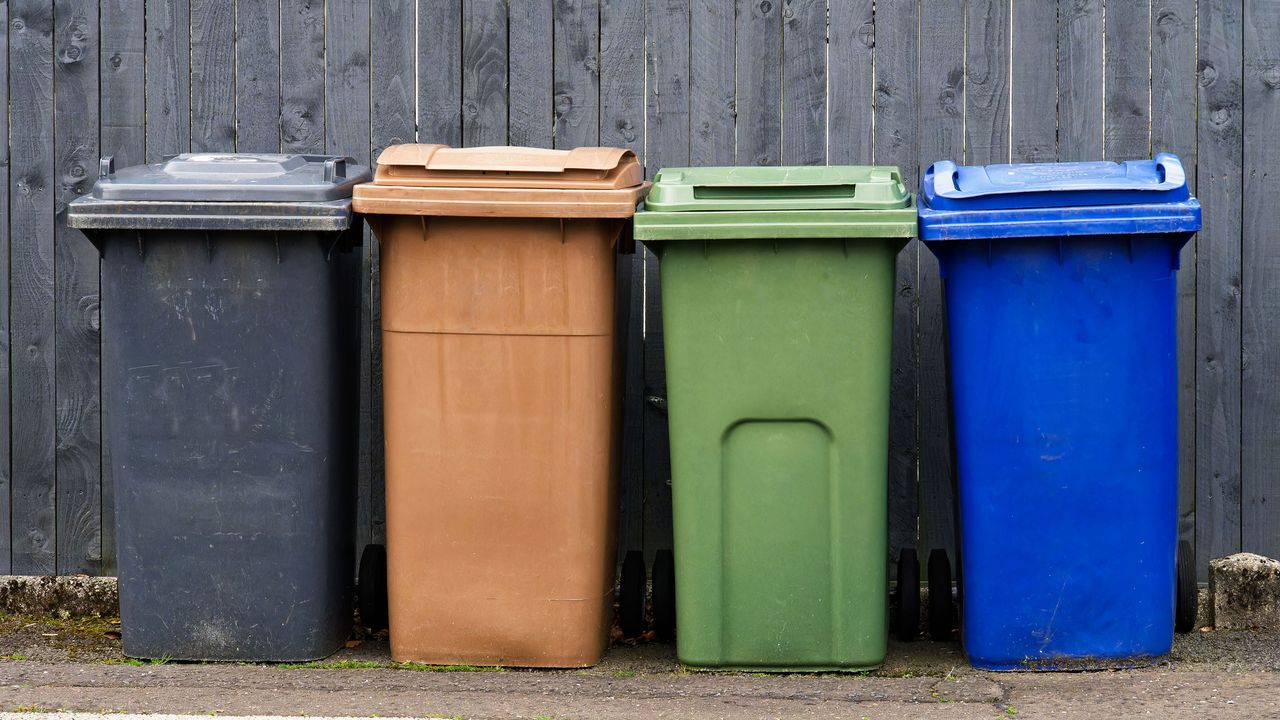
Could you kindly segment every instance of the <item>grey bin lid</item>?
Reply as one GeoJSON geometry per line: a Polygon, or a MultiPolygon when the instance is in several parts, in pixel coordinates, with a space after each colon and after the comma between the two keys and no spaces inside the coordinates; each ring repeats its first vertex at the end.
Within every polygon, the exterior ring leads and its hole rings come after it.
{"type": "Polygon", "coordinates": [[[354,185],[371,180],[370,169],[347,158],[317,155],[191,153],[178,155],[158,164],[134,166],[115,172],[110,158],[104,159],[100,177],[93,189],[93,197],[104,200],[186,201],[190,202],[261,201],[279,202],[283,201],[318,202],[350,198],[354,185]]]}

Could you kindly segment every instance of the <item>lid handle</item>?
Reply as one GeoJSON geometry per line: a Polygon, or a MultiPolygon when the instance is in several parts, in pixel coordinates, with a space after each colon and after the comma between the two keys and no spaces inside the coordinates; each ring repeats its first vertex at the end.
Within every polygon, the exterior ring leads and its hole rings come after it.
{"type": "Polygon", "coordinates": [[[114,156],[107,156],[100,158],[99,178],[104,179],[111,177],[115,174],[115,165],[114,156]]]}
{"type": "Polygon", "coordinates": [[[1154,159],[1160,178],[1161,184],[1168,184],[1175,187],[1184,186],[1186,182],[1185,172],[1179,158],[1174,154],[1163,152],[1157,154],[1154,159]]]}
{"type": "Polygon", "coordinates": [[[335,183],[346,178],[346,171],[348,158],[342,157],[334,157],[326,160],[324,166],[324,181],[330,183],[335,183]]]}
{"type": "Polygon", "coordinates": [[[934,194],[942,195],[956,192],[958,188],[957,184],[959,173],[956,164],[949,160],[942,160],[934,163],[927,169],[925,186],[934,194]]]}

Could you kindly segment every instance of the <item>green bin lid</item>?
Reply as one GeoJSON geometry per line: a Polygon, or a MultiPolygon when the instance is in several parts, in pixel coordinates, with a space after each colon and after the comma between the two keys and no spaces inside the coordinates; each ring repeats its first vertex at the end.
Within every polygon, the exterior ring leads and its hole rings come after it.
{"type": "Polygon", "coordinates": [[[904,208],[910,204],[910,196],[896,167],[888,166],[752,166],[748,167],[717,167],[665,168],[656,175],[653,188],[645,201],[646,209],[664,212],[750,210],[878,210],[904,208]]]}

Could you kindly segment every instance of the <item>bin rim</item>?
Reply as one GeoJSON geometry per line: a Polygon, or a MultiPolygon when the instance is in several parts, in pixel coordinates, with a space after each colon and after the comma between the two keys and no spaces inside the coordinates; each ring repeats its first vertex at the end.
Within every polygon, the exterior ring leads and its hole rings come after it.
{"type": "Polygon", "coordinates": [[[709,211],[699,212],[650,210],[647,206],[636,214],[634,222],[635,239],[645,242],[770,239],[782,242],[797,240],[825,239],[862,241],[884,239],[909,240],[917,235],[917,211],[912,198],[904,208],[884,210],[763,210],[709,211]]]}
{"type": "Polygon", "coordinates": [[[349,157],[331,155],[266,153],[185,153],[171,156],[158,163],[133,165],[117,171],[113,157],[107,156],[100,159],[99,176],[90,193],[93,198],[110,201],[163,201],[207,204],[223,202],[322,202],[347,199],[355,185],[371,178],[370,169],[349,157]]]}
{"type": "Polygon", "coordinates": [[[719,166],[662,168],[655,176],[653,189],[646,200],[646,208],[653,211],[678,212],[833,210],[887,210],[905,208],[911,204],[911,195],[903,182],[900,170],[895,166],[848,165],[814,166],[719,166]]]}
{"type": "Polygon", "coordinates": [[[1190,236],[1201,228],[1201,208],[1197,199],[1191,198],[1183,202],[1148,204],[1021,209],[980,209],[969,211],[937,210],[921,205],[919,211],[919,237],[927,243],[946,241],[1014,239],[1019,238],[1100,235],[1166,234],[1190,236]]]}
{"type": "Polygon", "coordinates": [[[68,227],[87,231],[129,229],[141,231],[167,230],[314,232],[335,232],[347,230],[356,222],[352,212],[350,199],[316,202],[212,202],[117,200],[102,200],[87,194],[67,204],[66,218],[68,227]]]}

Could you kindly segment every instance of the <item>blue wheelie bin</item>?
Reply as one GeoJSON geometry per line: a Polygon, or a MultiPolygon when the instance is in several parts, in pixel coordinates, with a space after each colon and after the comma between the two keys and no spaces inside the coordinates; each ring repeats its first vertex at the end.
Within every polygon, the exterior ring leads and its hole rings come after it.
{"type": "Polygon", "coordinates": [[[920,237],[938,258],[945,287],[961,533],[963,645],[974,666],[994,670],[1082,669],[1140,664],[1165,656],[1171,647],[1179,598],[1194,622],[1194,579],[1188,545],[1177,542],[1176,507],[1178,485],[1175,281],[1180,249],[1200,226],[1200,211],[1176,156],[1163,154],[1144,161],[960,166],[943,160],[926,170],[920,202],[920,237]]]}

